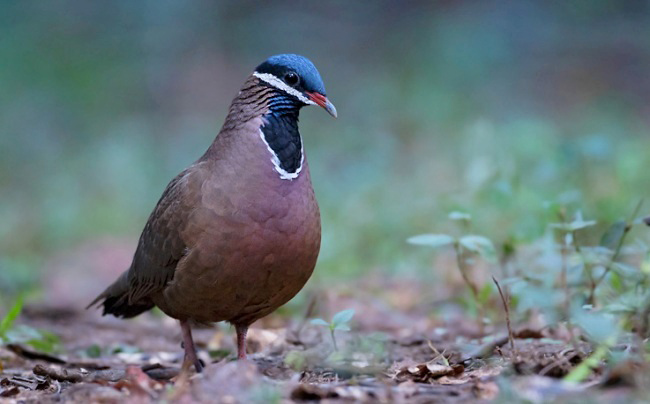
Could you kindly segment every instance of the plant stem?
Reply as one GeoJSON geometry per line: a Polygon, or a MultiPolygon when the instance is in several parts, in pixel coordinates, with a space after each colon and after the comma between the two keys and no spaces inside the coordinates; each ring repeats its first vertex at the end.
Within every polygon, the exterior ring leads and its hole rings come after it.
{"type": "Polygon", "coordinates": [[[509,308],[509,299],[506,298],[497,279],[493,275],[492,277],[493,281],[497,287],[499,293],[503,304],[506,316],[506,323],[508,332],[508,336],[509,342],[511,347],[512,355],[516,355],[513,332],[511,326],[509,308]]]}
{"type": "MultiPolygon", "coordinates": [[[[571,297],[570,288],[568,282],[568,260],[569,246],[567,242],[567,236],[572,233],[564,231],[560,249],[561,257],[561,266],[560,285],[564,292],[565,296],[562,309],[563,313],[563,319],[566,323],[567,330],[572,344],[576,347],[577,343],[575,335],[573,332],[570,315],[571,301],[571,297]]],[[[562,223],[566,223],[566,213],[564,209],[557,213],[562,223]]]]}
{"type": "Polygon", "coordinates": [[[463,258],[462,254],[462,250],[460,245],[457,240],[454,244],[454,248],[456,256],[457,264],[462,277],[467,286],[469,287],[472,293],[475,304],[477,311],[479,331],[482,335],[484,330],[483,323],[484,311],[482,306],[479,300],[479,295],[480,293],[478,288],[470,278],[468,273],[468,269],[463,258]]]}
{"type": "Polygon", "coordinates": [[[435,347],[430,340],[427,340],[428,345],[433,352],[437,355],[434,359],[435,360],[439,357],[444,362],[442,363],[446,366],[450,366],[448,359],[443,355],[445,354],[439,352],[435,347]]]}
{"type": "Polygon", "coordinates": [[[650,298],[646,300],[643,306],[643,310],[641,311],[640,316],[639,322],[638,331],[637,331],[639,339],[644,340],[648,334],[650,330],[650,298]]]}
{"type": "Polygon", "coordinates": [[[595,284],[590,293],[589,300],[592,301],[595,299],[595,295],[596,289],[604,279],[610,271],[614,263],[615,263],[619,256],[626,237],[630,231],[632,227],[634,219],[638,214],[645,200],[641,199],[636,206],[636,207],[632,214],[626,222],[626,225],[623,231],[623,233],[618,241],[615,251],[611,258],[602,275],[596,280],[595,284]]]}
{"type": "MultiPolygon", "coordinates": [[[[565,291],[564,314],[568,319],[568,313],[566,309],[567,303],[570,299],[567,280],[567,258],[568,250],[566,246],[567,232],[563,232],[560,247],[561,266],[560,283],[560,287],[565,291]]],[[[566,215],[565,208],[561,208],[558,213],[558,216],[561,223],[566,224],[566,215]]]]}
{"type": "Polygon", "coordinates": [[[335,330],[336,329],[330,328],[331,336],[333,342],[333,346],[335,351],[338,351],[337,343],[336,341],[335,334],[335,330]]]}
{"type": "Polygon", "coordinates": [[[570,317],[570,290],[568,284],[567,276],[568,268],[568,247],[566,241],[566,234],[562,241],[561,248],[561,270],[560,281],[561,287],[564,291],[565,295],[564,303],[563,304],[564,318],[567,322],[570,317]]]}
{"type": "Polygon", "coordinates": [[[594,293],[593,292],[596,286],[595,280],[593,276],[593,270],[590,264],[588,264],[578,241],[577,231],[573,230],[571,233],[573,238],[573,243],[575,251],[579,254],[582,260],[584,268],[584,272],[586,275],[590,292],[590,294],[587,300],[587,304],[595,305],[594,293]]]}

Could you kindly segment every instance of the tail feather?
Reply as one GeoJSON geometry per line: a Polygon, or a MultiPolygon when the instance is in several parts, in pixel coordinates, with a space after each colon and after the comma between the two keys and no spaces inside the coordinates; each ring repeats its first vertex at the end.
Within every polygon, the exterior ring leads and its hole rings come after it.
{"type": "Polygon", "coordinates": [[[103,315],[111,314],[116,317],[127,318],[131,318],[151,309],[156,305],[148,299],[142,299],[138,301],[129,303],[128,297],[129,293],[128,271],[125,271],[120,277],[86,307],[88,309],[99,304],[103,306],[103,315]]]}

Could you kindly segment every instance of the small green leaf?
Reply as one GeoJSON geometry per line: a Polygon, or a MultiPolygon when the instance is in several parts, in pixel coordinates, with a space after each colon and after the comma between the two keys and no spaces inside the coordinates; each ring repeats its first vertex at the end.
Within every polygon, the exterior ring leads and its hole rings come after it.
{"type": "Polygon", "coordinates": [[[478,300],[480,304],[485,304],[488,300],[492,292],[492,284],[488,282],[487,281],[480,291],[478,295],[478,300]]]}
{"type": "Polygon", "coordinates": [[[223,359],[230,355],[231,351],[227,349],[218,349],[214,350],[209,350],[208,353],[211,359],[216,359],[218,360],[223,359]]]}
{"type": "Polygon", "coordinates": [[[325,326],[329,326],[330,324],[321,318],[311,319],[310,323],[314,325],[325,326]]]}
{"type": "Polygon", "coordinates": [[[496,254],[494,247],[491,241],[487,238],[482,236],[474,235],[468,235],[462,237],[459,241],[462,246],[468,250],[479,254],[485,258],[493,258],[496,254]]]}
{"type": "Polygon", "coordinates": [[[618,273],[614,272],[613,271],[610,275],[610,284],[613,289],[620,293],[622,292],[624,287],[623,283],[622,278],[618,273]]]}
{"type": "Polygon", "coordinates": [[[307,362],[307,358],[303,352],[297,351],[289,351],[285,357],[284,361],[286,365],[294,370],[298,371],[303,370],[307,362]]]}
{"type": "Polygon", "coordinates": [[[22,310],[23,305],[23,301],[22,296],[19,296],[14,304],[2,319],[0,322],[0,338],[4,337],[7,331],[10,329],[22,310]]]}
{"type": "Polygon", "coordinates": [[[630,265],[624,263],[618,262],[613,262],[611,265],[611,269],[620,275],[624,279],[636,280],[640,280],[644,278],[644,275],[636,268],[630,265]]]}
{"type": "Polygon", "coordinates": [[[140,348],[131,345],[123,344],[115,344],[117,345],[113,345],[110,349],[110,353],[113,354],[118,354],[122,353],[131,354],[140,352],[140,348]]]}
{"type": "Polygon", "coordinates": [[[56,342],[45,338],[42,339],[34,339],[25,341],[25,345],[26,344],[37,350],[42,352],[51,353],[55,350],[56,342]]]}
{"type": "Polygon", "coordinates": [[[326,363],[332,365],[337,364],[341,365],[340,364],[346,360],[344,353],[340,352],[336,350],[330,354],[326,359],[326,363]]]}
{"type": "Polygon", "coordinates": [[[85,349],[85,353],[88,357],[93,358],[98,358],[100,357],[102,353],[100,345],[94,344],[85,349]]]}
{"type": "Polygon", "coordinates": [[[444,246],[455,242],[455,238],[451,236],[444,234],[423,234],[418,236],[410,237],[407,241],[408,243],[416,245],[420,245],[427,246],[435,248],[444,246]]]}
{"type": "Polygon", "coordinates": [[[335,329],[339,324],[344,324],[350,321],[353,317],[355,313],[354,309],[346,309],[335,314],[332,319],[332,326],[333,324],[335,329]]]}
{"type": "Polygon", "coordinates": [[[614,223],[606,230],[602,237],[600,241],[600,245],[608,248],[614,251],[623,237],[624,236],[627,225],[625,221],[621,220],[614,223]]]}
{"type": "Polygon", "coordinates": [[[619,302],[615,302],[607,305],[604,309],[606,312],[611,313],[634,313],[634,308],[619,302]]]}
{"type": "Polygon", "coordinates": [[[7,343],[24,344],[29,345],[40,351],[47,352],[52,352],[56,350],[60,344],[59,337],[52,333],[44,330],[40,330],[23,324],[19,324],[11,327],[5,334],[2,339],[7,343]]]}
{"type": "Polygon", "coordinates": [[[336,330],[343,331],[349,331],[352,329],[346,324],[337,324],[334,329],[336,330]]]}
{"type": "Polygon", "coordinates": [[[51,353],[57,350],[61,343],[59,337],[53,333],[43,330],[37,330],[39,337],[25,342],[35,348],[44,352],[51,353]]]}
{"type": "Polygon", "coordinates": [[[598,223],[593,220],[585,221],[581,219],[568,223],[558,223],[550,224],[550,227],[560,230],[564,232],[571,232],[575,231],[592,226],[598,223]]]}
{"type": "Polygon", "coordinates": [[[451,220],[460,220],[469,221],[471,220],[471,216],[470,214],[457,211],[452,211],[447,217],[451,220]]]}
{"type": "Polygon", "coordinates": [[[604,266],[608,265],[615,252],[610,249],[603,246],[597,246],[593,247],[589,246],[581,246],[580,248],[584,262],[588,265],[595,266],[604,266]]]}
{"type": "Polygon", "coordinates": [[[580,309],[574,309],[572,315],[573,323],[582,329],[588,336],[591,340],[601,344],[617,335],[619,331],[619,327],[615,316],[608,313],[593,311],[587,311],[580,309]]]}

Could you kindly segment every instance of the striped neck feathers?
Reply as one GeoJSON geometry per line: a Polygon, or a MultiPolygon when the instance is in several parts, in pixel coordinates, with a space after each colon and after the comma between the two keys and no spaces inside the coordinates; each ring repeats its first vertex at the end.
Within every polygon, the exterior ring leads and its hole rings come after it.
{"type": "Polygon", "coordinates": [[[260,128],[260,136],[271,155],[271,161],[275,170],[283,180],[292,180],[298,178],[303,166],[304,159],[303,144],[298,128],[298,119],[299,109],[305,104],[291,96],[277,92],[269,99],[268,111],[263,117],[264,123],[260,128]]]}
{"type": "MultiPolygon", "coordinates": [[[[261,116],[264,123],[260,126],[260,137],[270,154],[270,159],[275,170],[283,180],[292,180],[298,178],[303,166],[304,158],[302,139],[298,129],[299,109],[307,104],[304,99],[288,91],[279,84],[265,76],[255,72],[248,79],[231,105],[229,112],[221,132],[226,133],[235,131],[241,128],[244,123],[261,116]]],[[[213,144],[206,154],[210,154],[213,144]]],[[[307,99],[307,103],[314,103],[307,99]]]]}

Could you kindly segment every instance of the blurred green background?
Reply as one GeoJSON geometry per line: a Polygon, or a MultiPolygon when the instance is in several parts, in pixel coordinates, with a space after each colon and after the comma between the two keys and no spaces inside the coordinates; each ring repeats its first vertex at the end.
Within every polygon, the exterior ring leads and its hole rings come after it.
{"type": "MultiPolygon", "coordinates": [[[[498,245],[508,240],[526,243],[540,238],[547,230],[550,203],[562,203],[605,222],[629,215],[637,201],[650,192],[650,2],[605,0],[564,2],[386,1],[358,2],[151,1],[2,1],[0,21],[0,293],[5,295],[28,289],[68,288],[76,274],[109,280],[125,269],[142,227],[168,181],[202,154],[219,130],[230,102],[251,70],[271,54],[292,52],[308,56],[318,67],[340,116],[337,121],[315,108],[304,109],[300,123],[323,216],[323,247],[312,287],[368,274],[436,277],[429,261],[432,252],[406,245],[405,238],[417,233],[449,231],[448,213],[453,209],[472,213],[475,231],[490,236],[498,245]]],[[[104,287],[100,281],[83,291],[86,298],[104,287]]]]}

